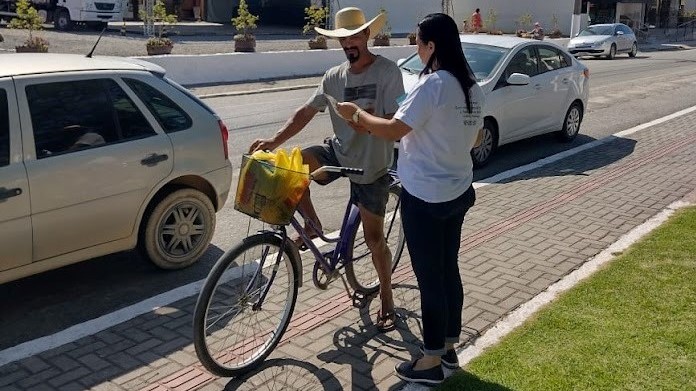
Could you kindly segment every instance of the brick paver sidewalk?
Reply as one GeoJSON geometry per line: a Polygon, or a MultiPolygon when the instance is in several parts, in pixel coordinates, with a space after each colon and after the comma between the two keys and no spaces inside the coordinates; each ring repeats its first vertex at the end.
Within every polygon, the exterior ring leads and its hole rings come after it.
{"type": "MultiPolygon", "coordinates": [[[[473,338],[489,328],[504,315],[530,299],[604,249],[621,236],[696,188],[696,111],[625,137],[618,138],[554,163],[479,189],[477,203],[467,216],[462,241],[460,265],[465,291],[464,338],[473,338]]],[[[359,310],[352,307],[339,282],[322,292],[311,285],[311,263],[305,262],[305,285],[301,289],[291,325],[284,340],[259,371],[242,379],[223,379],[210,376],[198,363],[191,341],[191,321],[195,297],[187,298],[94,335],[0,368],[0,388],[4,390],[209,390],[266,389],[337,390],[398,389],[401,384],[393,374],[393,364],[417,354],[421,327],[418,295],[407,254],[394,277],[397,310],[402,317],[397,330],[383,334],[377,333],[372,323],[378,304],[374,299],[368,309],[359,310]]]]}

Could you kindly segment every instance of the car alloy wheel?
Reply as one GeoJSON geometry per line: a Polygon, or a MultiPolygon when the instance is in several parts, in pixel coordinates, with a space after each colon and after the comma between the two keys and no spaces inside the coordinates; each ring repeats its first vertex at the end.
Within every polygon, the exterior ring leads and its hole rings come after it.
{"type": "Polygon", "coordinates": [[[481,143],[479,146],[472,148],[471,155],[474,167],[482,167],[489,161],[494,151],[496,142],[494,125],[489,120],[485,120],[482,130],[482,138],[481,143]]]}
{"type": "Polygon", "coordinates": [[[562,141],[569,142],[575,139],[575,138],[579,132],[582,120],[582,111],[580,105],[577,103],[573,103],[570,107],[567,112],[564,121],[563,128],[559,133],[558,131],[558,136],[562,141]]]}
{"type": "Polygon", "coordinates": [[[162,268],[169,269],[176,269],[185,267],[193,263],[205,252],[212,237],[215,226],[215,213],[212,203],[205,194],[193,189],[180,189],[169,194],[157,204],[148,217],[142,242],[147,255],[153,263],[162,268]]]}
{"type": "Polygon", "coordinates": [[[636,57],[637,53],[637,44],[634,42],[632,46],[632,48],[630,52],[629,53],[629,57],[636,57]]]}

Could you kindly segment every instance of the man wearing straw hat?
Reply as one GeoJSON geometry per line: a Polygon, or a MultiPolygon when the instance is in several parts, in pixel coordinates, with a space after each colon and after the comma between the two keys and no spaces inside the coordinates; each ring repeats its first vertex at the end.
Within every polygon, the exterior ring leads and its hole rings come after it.
{"type": "MultiPolygon", "coordinates": [[[[347,61],[330,69],[325,73],[321,83],[308,101],[296,111],[272,138],[255,140],[250,149],[250,153],[257,150],[273,150],[302,130],[319,111],[324,111],[330,103],[327,95],[340,102],[351,101],[367,112],[389,119],[398,109],[397,98],[404,94],[401,73],[395,63],[368,50],[368,41],[380,31],[386,20],[386,15],[381,13],[367,22],[361,9],[347,6],[336,13],[334,31],[315,27],[318,33],[338,40],[346,55],[347,61]]],[[[391,254],[384,237],[383,225],[390,181],[387,171],[393,160],[393,143],[370,135],[356,122],[343,120],[332,108],[329,112],[335,136],[325,140],[324,144],[309,147],[302,151],[304,163],[309,165],[311,171],[326,165],[362,168],[364,175],[349,175],[352,196],[358,204],[366,242],[370,250],[380,283],[381,308],[375,324],[381,332],[394,329],[395,314],[391,286],[391,254]]],[[[316,235],[312,225],[321,231],[321,223],[312,204],[309,189],[300,202],[299,206],[312,224],[305,221],[305,230],[310,235],[316,235]]],[[[329,173],[316,181],[324,186],[338,178],[337,174],[329,173]]],[[[299,246],[302,240],[296,240],[299,246]]]]}

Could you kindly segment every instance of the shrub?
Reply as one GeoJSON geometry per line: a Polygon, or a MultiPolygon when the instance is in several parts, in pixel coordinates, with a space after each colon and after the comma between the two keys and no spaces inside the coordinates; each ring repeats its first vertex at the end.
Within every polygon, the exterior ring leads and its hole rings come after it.
{"type": "Polygon", "coordinates": [[[259,20],[259,16],[254,15],[249,12],[248,5],[245,0],[240,0],[238,8],[238,16],[231,19],[232,24],[234,25],[239,34],[234,37],[236,39],[249,39],[253,38],[253,34],[250,32],[257,28],[256,22],[259,20]]]}

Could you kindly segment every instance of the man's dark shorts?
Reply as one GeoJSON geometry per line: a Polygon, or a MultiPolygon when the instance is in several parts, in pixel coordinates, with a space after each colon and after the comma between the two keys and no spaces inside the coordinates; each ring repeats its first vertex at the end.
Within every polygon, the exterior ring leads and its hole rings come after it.
{"type": "MultiPolygon", "coordinates": [[[[384,218],[388,199],[388,194],[391,181],[390,175],[386,174],[369,184],[358,184],[350,181],[351,196],[356,204],[362,205],[367,210],[384,218]]],[[[328,138],[323,145],[317,145],[306,148],[303,152],[308,153],[316,158],[320,166],[341,166],[328,138]]],[[[341,173],[323,173],[327,177],[323,180],[315,180],[321,185],[326,185],[341,177],[341,173]]]]}

